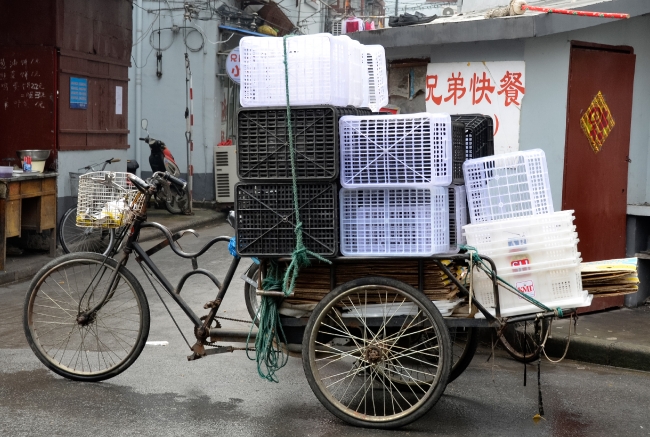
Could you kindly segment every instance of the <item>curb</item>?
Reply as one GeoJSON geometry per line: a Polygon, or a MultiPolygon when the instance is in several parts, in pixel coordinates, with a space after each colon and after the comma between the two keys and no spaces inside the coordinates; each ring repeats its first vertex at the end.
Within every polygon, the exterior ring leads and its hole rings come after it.
{"type": "MultiPolygon", "coordinates": [[[[14,271],[0,272],[0,286],[8,285],[14,283],[23,281],[29,279],[34,276],[41,268],[54,259],[46,257],[37,261],[29,262],[22,268],[14,271]]],[[[203,227],[207,225],[212,224],[216,221],[223,220],[226,216],[224,212],[215,211],[210,216],[197,218],[196,217],[182,223],[175,224],[168,227],[172,234],[185,229],[189,229],[203,227]]],[[[158,239],[164,238],[160,231],[153,230],[144,232],[140,236],[139,242],[143,242],[158,239]]],[[[57,252],[57,256],[61,255],[57,252]]]]}
{"type": "MultiPolygon", "coordinates": [[[[202,227],[211,224],[216,221],[225,219],[225,213],[216,210],[213,215],[206,217],[194,218],[185,222],[168,226],[169,231],[173,234],[182,230],[202,227]]],[[[151,231],[147,230],[142,232],[138,241],[140,242],[144,242],[160,238],[164,238],[160,231],[154,230],[152,229],[151,231]]]]}
{"type": "MultiPolygon", "coordinates": [[[[602,365],[645,371],[650,371],[650,347],[628,343],[572,335],[566,358],[573,360],[602,365]]],[[[549,356],[554,358],[558,358],[562,356],[566,347],[566,337],[559,338],[557,337],[553,338],[549,337],[546,344],[546,351],[549,356]]]]}

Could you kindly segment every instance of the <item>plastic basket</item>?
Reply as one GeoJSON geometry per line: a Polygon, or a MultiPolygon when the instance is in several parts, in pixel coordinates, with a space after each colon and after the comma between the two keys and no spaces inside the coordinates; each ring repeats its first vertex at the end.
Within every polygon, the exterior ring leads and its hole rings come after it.
{"type": "Polygon", "coordinates": [[[481,252],[481,255],[489,256],[494,262],[500,275],[515,273],[550,267],[552,264],[556,266],[561,266],[565,263],[573,263],[580,259],[581,255],[577,248],[577,238],[567,244],[550,248],[517,252],[500,251],[489,255],[481,252]]]}
{"type": "MultiPolygon", "coordinates": [[[[580,260],[562,266],[543,269],[533,269],[529,271],[507,274],[499,274],[503,279],[517,288],[550,308],[573,308],[588,305],[588,299],[587,292],[583,291],[580,270],[580,260]]],[[[499,301],[502,316],[509,316],[541,312],[541,309],[502,287],[499,285],[499,301]]],[[[473,287],[476,299],[493,313],[495,307],[494,296],[491,279],[483,273],[474,272],[473,287]]]]}
{"type": "MultiPolygon", "coordinates": [[[[292,176],[291,171],[286,108],[242,108],[238,113],[238,178],[243,181],[273,181],[290,180],[292,176]]],[[[300,180],[335,180],[339,173],[338,124],[340,116],[370,114],[370,109],[352,108],[340,108],[329,106],[302,108],[291,108],[291,117],[296,163],[296,174],[300,180]]]]}
{"type": "Polygon", "coordinates": [[[464,180],[463,169],[463,164],[466,159],[465,130],[465,126],[463,122],[452,121],[452,184],[463,184],[464,180]]]}
{"type": "Polygon", "coordinates": [[[116,228],[130,224],[138,213],[143,209],[145,196],[136,189],[127,178],[128,173],[122,172],[99,171],[84,174],[79,177],[79,184],[76,225],[82,227],[116,228]]]}
{"type": "MultiPolygon", "coordinates": [[[[236,197],[235,202],[236,220],[237,252],[244,256],[289,256],[294,251],[296,242],[295,229],[296,222],[292,184],[240,184],[235,185],[236,197]]],[[[300,219],[303,224],[303,241],[308,250],[323,256],[335,256],[338,252],[338,219],[336,199],[337,193],[337,184],[325,183],[298,183],[298,198],[300,219]]]]}
{"type": "MultiPolygon", "coordinates": [[[[350,40],[347,36],[334,37],[328,33],[312,35],[298,36],[286,39],[289,83],[290,104],[297,106],[325,105],[344,106],[348,105],[348,86],[347,82],[349,58],[348,47],[350,40]]],[[[242,107],[286,106],[285,72],[283,38],[275,38],[243,37],[240,42],[241,76],[240,102],[242,107]]]]}
{"type": "Polygon", "coordinates": [[[365,65],[367,69],[367,83],[365,94],[367,91],[367,101],[364,100],[364,105],[370,108],[376,113],[379,109],[387,105],[389,101],[385,51],[383,46],[379,45],[363,45],[365,65]]]}
{"type": "Polygon", "coordinates": [[[466,197],[465,187],[461,185],[462,186],[452,186],[448,187],[449,199],[449,230],[450,248],[449,252],[456,253],[460,251],[460,245],[466,244],[466,240],[462,231],[462,227],[468,223],[468,217],[466,197]]]}
{"type": "Polygon", "coordinates": [[[458,121],[465,124],[466,148],[466,159],[472,159],[494,155],[493,126],[492,117],[479,114],[465,114],[463,115],[451,115],[452,121],[458,121]]]}
{"type": "Polygon", "coordinates": [[[359,107],[363,106],[364,100],[364,94],[363,89],[366,85],[367,81],[367,71],[362,63],[363,59],[363,45],[357,41],[351,40],[349,44],[349,64],[347,80],[348,78],[348,105],[359,107]]]}
{"type": "Polygon", "coordinates": [[[523,248],[528,244],[533,244],[552,241],[562,238],[568,238],[575,232],[573,210],[566,210],[543,215],[533,216],[499,221],[474,224],[470,224],[463,227],[468,245],[476,247],[479,251],[489,249],[486,245],[491,244],[489,251],[503,247],[519,247],[523,248]]]}
{"type": "Polygon", "coordinates": [[[394,257],[407,256],[428,256],[438,253],[445,253],[449,251],[448,189],[441,187],[423,188],[394,187],[390,188],[377,188],[341,189],[340,197],[341,253],[346,256],[389,256],[394,257]]]}
{"type": "Polygon", "coordinates": [[[397,184],[407,184],[414,187],[449,186],[452,181],[452,133],[450,116],[446,114],[419,113],[404,115],[344,116],[340,120],[341,184],[347,188],[375,187],[397,184]]]}
{"type": "Polygon", "coordinates": [[[485,242],[478,244],[467,241],[467,245],[475,247],[479,253],[484,254],[488,256],[492,253],[508,249],[513,252],[524,251],[531,247],[542,247],[551,248],[563,245],[578,238],[578,234],[575,231],[575,225],[570,230],[554,232],[552,233],[529,235],[523,238],[512,237],[507,240],[500,240],[485,242]]]}
{"type": "Polygon", "coordinates": [[[471,222],[476,223],[519,217],[552,213],[553,206],[547,166],[544,152],[539,149],[530,150],[468,160],[463,165],[471,222]]]}

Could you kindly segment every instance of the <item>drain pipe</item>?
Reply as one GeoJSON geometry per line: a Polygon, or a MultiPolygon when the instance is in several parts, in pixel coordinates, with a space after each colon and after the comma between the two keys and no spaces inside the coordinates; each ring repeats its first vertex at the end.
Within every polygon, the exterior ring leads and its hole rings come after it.
{"type": "Polygon", "coordinates": [[[136,174],[140,177],[142,168],[144,163],[141,159],[141,142],[138,138],[142,137],[141,130],[142,108],[142,48],[143,42],[141,41],[142,37],[142,31],[143,11],[142,6],[143,0],[137,0],[136,19],[136,41],[140,41],[136,46],[136,50],[135,89],[135,159],[141,166],[136,170],[136,174]]]}

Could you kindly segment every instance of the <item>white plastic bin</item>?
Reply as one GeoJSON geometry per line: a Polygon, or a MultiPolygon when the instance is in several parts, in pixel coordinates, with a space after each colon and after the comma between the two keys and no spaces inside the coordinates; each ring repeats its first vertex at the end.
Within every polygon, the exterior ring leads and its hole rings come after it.
{"type": "Polygon", "coordinates": [[[347,78],[348,92],[348,105],[356,107],[362,107],[364,100],[364,95],[363,88],[367,86],[368,79],[363,56],[364,50],[362,44],[357,41],[350,40],[349,47],[349,65],[347,78]]]}
{"type": "MultiPolygon", "coordinates": [[[[580,267],[580,260],[557,267],[553,267],[509,274],[498,274],[506,281],[551,309],[560,308],[575,308],[589,305],[590,299],[587,292],[582,290],[580,267]]],[[[520,297],[500,286],[499,291],[499,298],[502,316],[509,316],[532,313],[543,311],[520,297]]],[[[475,298],[494,314],[495,304],[491,278],[481,272],[475,272],[473,281],[475,298]]]]}
{"type": "Polygon", "coordinates": [[[340,194],[340,249],[343,256],[389,256],[393,257],[428,256],[438,253],[445,253],[449,251],[449,241],[448,190],[442,187],[423,188],[395,187],[386,188],[341,189],[340,194]]]}
{"type": "Polygon", "coordinates": [[[505,241],[507,246],[524,246],[531,244],[553,241],[562,238],[569,238],[575,231],[573,210],[568,210],[547,214],[475,224],[468,224],[462,228],[467,239],[467,244],[476,247],[480,250],[496,250],[500,244],[505,241]]]}
{"type": "Polygon", "coordinates": [[[389,185],[404,184],[415,187],[449,186],[452,181],[452,129],[450,116],[446,114],[418,113],[403,115],[349,116],[340,117],[339,125],[340,143],[341,183],[345,188],[380,187],[389,185]]]}
{"type": "Polygon", "coordinates": [[[478,223],[520,217],[552,213],[553,206],[546,161],[544,152],[540,149],[529,150],[468,160],[463,164],[464,177],[466,185],[471,223],[478,223]]]}
{"type": "Polygon", "coordinates": [[[461,185],[457,185],[448,187],[449,195],[449,221],[450,243],[450,253],[457,253],[460,249],[460,245],[466,244],[466,239],[463,233],[462,229],[468,222],[468,216],[466,196],[465,187],[461,185]]]}
{"type": "MultiPolygon", "coordinates": [[[[287,51],[290,105],[301,106],[327,104],[337,106],[346,106],[348,102],[348,92],[349,46],[351,39],[346,36],[333,37],[329,34],[317,34],[286,38],[287,51]]],[[[240,42],[241,77],[240,104],[244,107],[286,106],[285,72],[283,38],[243,37],[240,42]]]]}
{"type": "Polygon", "coordinates": [[[367,101],[364,100],[364,107],[368,107],[375,112],[389,103],[388,88],[385,51],[383,46],[379,45],[363,45],[365,64],[367,71],[367,83],[365,95],[367,91],[367,101]]]}

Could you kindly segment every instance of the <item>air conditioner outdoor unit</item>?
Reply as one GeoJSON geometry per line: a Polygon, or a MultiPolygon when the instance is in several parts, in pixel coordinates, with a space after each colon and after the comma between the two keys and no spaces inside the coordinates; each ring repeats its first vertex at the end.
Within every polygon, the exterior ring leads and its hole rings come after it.
{"type": "Polygon", "coordinates": [[[237,171],[237,167],[236,146],[214,146],[215,189],[216,195],[216,201],[220,203],[234,203],[234,185],[238,182],[237,171]]]}

